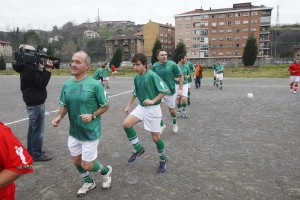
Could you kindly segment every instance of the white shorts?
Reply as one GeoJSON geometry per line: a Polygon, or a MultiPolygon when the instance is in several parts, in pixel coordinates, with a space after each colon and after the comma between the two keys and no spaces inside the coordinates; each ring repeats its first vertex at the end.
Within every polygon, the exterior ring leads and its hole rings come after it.
{"type": "Polygon", "coordinates": [[[109,77],[103,77],[104,82],[105,81],[109,81],[109,77]]]}
{"type": "Polygon", "coordinates": [[[215,70],[214,69],[213,74],[215,78],[216,74],[215,70]]]}
{"type": "Polygon", "coordinates": [[[68,146],[71,156],[77,156],[81,154],[81,159],[85,161],[94,161],[97,157],[97,153],[98,155],[97,149],[99,141],[99,139],[94,141],[80,141],[71,136],[69,136],[68,141],[68,146]]]}
{"type": "Polygon", "coordinates": [[[166,95],[162,98],[162,102],[168,106],[170,108],[175,108],[176,106],[176,100],[177,94],[176,91],[173,95],[169,96],[170,95],[166,95]]]}
{"type": "Polygon", "coordinates": [[[192,88],[191,87],[191,83],[188,83],[188,89],[192,88]]]}
{"type": "Polygon", "coordinates": [[[114,71],[113,73],[112,71],[112,74],[116,74],[117,72],[118,71],[114,71]]]}
{"type": "Polygon", "coordinates": [[[138,118],[142,121],[144,125],[144,129],[151,132],[160,132],[160,124],[162,117],[162,113],[160,105],[146,106],[144,107],[139,104],[130,114],[131,114],[138,118]]]}
{"type": "MultiPolygon", "coordinates": [[[[182,89],[182,95],[180,96],[188,97],[188,84],[183,84],[182,89]]],[[[175,87],[176,91],[176,95],[178,93],[179,85],[176,84],[175,87]]],[[[178,98],[179,98],[178,94],[177,97],[178,98]]]]}
{"type": "Polygon", "coordinates": [[[293,82],[299,82],[300,78],[300,76],[290,76],[290,81],[293,82]]]}
{"type": "Polygon", "coordinates": [[[216,74],[216,78],[219,80],[223,80],[223,73],[219,73],[221,74],[216,74]]]}

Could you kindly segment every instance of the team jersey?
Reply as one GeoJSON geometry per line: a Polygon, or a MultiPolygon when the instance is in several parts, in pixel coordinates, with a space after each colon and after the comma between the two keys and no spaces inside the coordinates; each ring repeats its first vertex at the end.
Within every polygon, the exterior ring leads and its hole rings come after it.
{"type": "Polygon", "coordinates": [[[182,74],[178,66],[175,62],[169,60],[162,64],[159,62],[154,63],[154,64],[151,69],[152,71],[156,72],[161,79],[166,83],[170,90],[170,95],[173,95],[175,92],[175,78],[181,77],[180,76],[180,74],[182,74]]]}
{"type": "Polygon", "coordinates": [[[224,67],[223,65],[216,65],[215,71],[218,75],[219,74],[223,73],[224,67]],[[216,72],[220,70],[221,70],[220,72],[216,72]]]}
{"type": "MultiPolygon", "coordinates": [[[[32,163],[32,159],[30,155],[25,148],[16,137],[12,132],[10,128],[6,127],[4,124],[0,122],[0,172],[4,170],[4,169],[9,170],[13,172],[21,174],[25,174],[33,172],[32,163]]],[[[0,199],[11,200],[15,199],[15,185],[13,182],[0,189],[0,199]]]]}
{"type": "Polygon", "coordinates": [[[213,68],[216,73],[216,69],[218,65],[219,64],[215,63],[214,64],[213,68]]]}
{"type": "Polygon", "coordinates": [[[188,83],[191,83],[192,81],[192,75],[191,77],[192,72],[195,72],[195,68],[193,64],[189,61],[185,64],[189,67],[190,73],[190,77],[188,79],[188,83]]]}
{"type": "Polygon", "coordinates": [[[94,72],[93,77],[94,79],[99,80],[101,79],[99,78],[103,76],[102,71],[103,71],[101,67],[99,68],[94,72]]]}
{"type": "Polygon", "coordinates": [[[82,80],[78,81],[71,79],[64,82],[61,93],[60,98],[60,105],[66,107],[68,111],[68,115],[70,123],[70,127],[69,134],[78,140],[83,141],[93,141],[100,138],[101,130],[101,117],[99,116],[95,119],[88,123],[84,123],[81,118],[81,114],[91,114],[97,110],[101,107],[108,107],[108,99],[107,94],[102,84],[101,84],[96,80],[88,76],[82,80]]]}
{"type": "Polygon", "coordinates": [[[105,67],[107,68],[103,69],[103,73],[102,71],[103,74],[103,77],[109,77],[110,68],[109,67],[105,67]]]}
{"type": "MultiPolygon", "coordinates": [[[[180,66],[178,65],[184,77],[190,75],[190,69],[188,65],[187,64],[186,62],[184,65],[180,66]]],[[[188,84],[189,82],[189,78],[184,78],[183,84],[188,84]]],[[[177,81],[175,81],[175,84],[179,84],[179,82],[177,81]]]]}
{"type": "MultiPolygon", "coordinates": [[[[142,103],[147,99],[151,100],[154,99],[160,93],[166,94],[170,94],[170,90],[166,84],[157,74],[150,70],[147,70],[145,74],[143,75],[137,74],[134,78],[134,87],[133,95],[139,99],[141,107],[142,106],[146,106],[142,103]]],[[[161,103],[161,99],[154,104],[154,105],[158,105],[161,103]]]]}
{"type": "Polygon", "coordinates": [[[290,76],[300,76],[300,64],[295,63],[291,65],[290,65],[289,69],[290,73],[290,76]],[[291,71],[296,71],[294,73],[291,71]]]}

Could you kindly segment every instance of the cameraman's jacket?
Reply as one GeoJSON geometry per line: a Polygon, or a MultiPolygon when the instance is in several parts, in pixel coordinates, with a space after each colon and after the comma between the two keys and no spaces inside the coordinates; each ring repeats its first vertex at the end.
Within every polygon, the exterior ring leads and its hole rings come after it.
{"type": "Polygon", "coordinates": [[[41,71],[39,70],[33,70],[29,68],[25,67],[20,73],[21,90],[23,95],[23,99],[27,106],[36,106],[44,103],[47,97],[47,92],[46,88],[50,79],[52,73],[46,70],[41,71]]]}

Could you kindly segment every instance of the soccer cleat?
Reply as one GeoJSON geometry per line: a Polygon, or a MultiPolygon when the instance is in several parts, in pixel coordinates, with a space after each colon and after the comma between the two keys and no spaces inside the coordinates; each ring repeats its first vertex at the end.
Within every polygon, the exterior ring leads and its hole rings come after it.
{"type": "Polygon", "coordinates": [[[143,149],[139,152],[136,152],[132,154],[130,158],[129,157],[128,162],[130,162],[130,163],[134,161],[135,161],[136,157],[140,156],[141,155],[145,152],[144,148],[141,148],[143,149]]]}
{"type": "Polygon", "coordinates": [[[166,170],[166,166],[167,160],[163,161],[160,161],[158,171],[157,169],[157,173],[164,173],[166,170]]]}
{"type": "Polygon", "coordinates": [[[181,117],[181,112],[178,112],[178,110],[176,115],[178,119],[179,118],[181,117]]]}
{"type": "Polygon", "coordinates": [[[187,118],[188,116],[186,112],[187,111],[183,111],[181,116],[184,118],[187,118]]]}
{"type": "Polygon", "coordinates": [[[165,123],[162,127],[161,125],[161,127],[160,133],[161,135],[166,127],[165,123]]]}
{"type": "Polygon", "coordinates": [[[82,187],[78,190],[77,195],[77,197],[81,197],[85,196],[87,192],[95,188],[96,186],[95,182],[94,181],[91,183],[85,182],[82,187]]]}
{"type": "Polygon", "coordinates": [[[292,93],[296,94],[298,92],[295,91],[292,93]]]}
{"type": "Polygon", "coordinates": [[[173,124],[173,132],[176,132],[174,133],[178,132],[178,127],[177,123],[175,124],[173,124]]]}
{"type": "Polygon", "coordinates": [[[105,189],[109,188],[111,183],[111,178],[112,168],[111,166],[107,166],[107,168],[110,170],[106,173],[108,174],[103,175],[102,180],[103,178],[103,182],[102,187],[105,189]]]}

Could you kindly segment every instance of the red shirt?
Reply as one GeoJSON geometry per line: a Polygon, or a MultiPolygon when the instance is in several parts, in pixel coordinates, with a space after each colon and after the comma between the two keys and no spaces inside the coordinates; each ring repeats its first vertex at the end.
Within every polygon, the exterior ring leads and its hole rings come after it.
{"type": "Polygon", "coordinates": [[[112,72],[115,72],[116,70],[116,66],[112,65],[111,68],[112,72]]]}
{"type": "Polygon", "coordinates": [[[288,70],[289,72],[290,70],[290,76],[300,76],[300,64],[295,63],[291,65],[290,66],[288,70]]]}
{"type": "MultiPolygon", "coordinates": [[[[0,172],[6,169],[17,173],[24,174],[33,172],[32,163],[32,159],[30,155],[26,149],[16,137],[12,132],[10,128],[6,127],[3,123],[0,122],[0,172]]],[[[15,185],[13,182],[0,189],[0,200],[15,200],[15,185]]]]}

